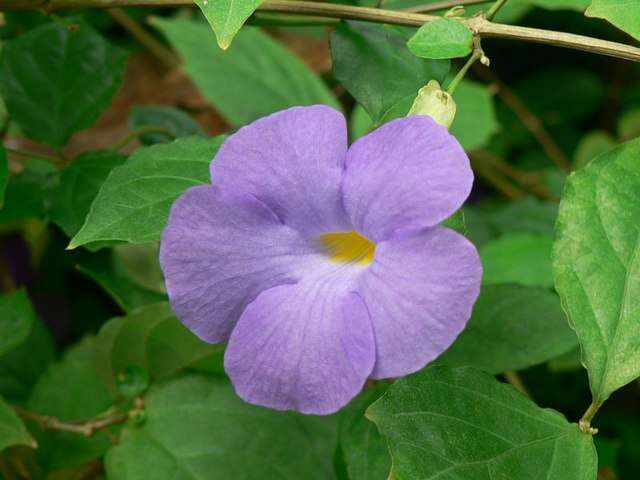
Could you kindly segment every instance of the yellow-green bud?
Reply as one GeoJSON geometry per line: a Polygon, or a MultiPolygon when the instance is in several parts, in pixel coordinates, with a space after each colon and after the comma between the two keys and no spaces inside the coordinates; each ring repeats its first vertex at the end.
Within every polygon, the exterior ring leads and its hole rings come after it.
{"type": "Polygon", "coordinates": [[[432,79],[428,84],[419,90],[408,115],[417,115],[430,116],[439,124],[449,128],[453,122],[456,112],[456,104],[452,96],[448,93],[442,90],[439,83],[432,79]]]}

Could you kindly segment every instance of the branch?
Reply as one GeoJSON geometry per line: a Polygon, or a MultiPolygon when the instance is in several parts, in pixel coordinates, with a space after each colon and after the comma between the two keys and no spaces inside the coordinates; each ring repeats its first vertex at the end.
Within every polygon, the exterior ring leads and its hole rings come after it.
{"type": "MultiPolygon", "coordinates": [[[[640,48],[590,37],[562,32],[494,23],[481,16],[476,16],[464,21],[476,35],[483,37],[493,37],[545,44],[573,49],[635,61],[640,61],[640,48]]],[[[408,26],[420,26],[441,17],[415,13],[346,5],[294,0],[267,0],[257,8],[261,11],[356,20],[408,26]]],[[[101,8],[147,6],[194,6],[193,0],[0,0],[0,10],[38,9],[49,12],[61,9],[78,8],[101,8]]]]}
{"type": "Polygon", "coordinates": [[[442,0],[442,1],[430,3],[424,5],[420,5],[403,9],[403,11],[418,13],[422,13],[431,12],[450,9],[457,6],[463,6],[481,4],[486,3],[490,3],[492,0],[442,0]]]}
{"type": "Polygon", "coordinates": [[[21,407],[13,406],[15,412],[22,418],[36,422],[45,429],[64,431],[79,434],[89,438],[97,431],[117,424],[124,423],[130,416],[124,413],[103,417],[99,417],[82,422],[66,422],[54,417],[32,412],[21,407]]]}

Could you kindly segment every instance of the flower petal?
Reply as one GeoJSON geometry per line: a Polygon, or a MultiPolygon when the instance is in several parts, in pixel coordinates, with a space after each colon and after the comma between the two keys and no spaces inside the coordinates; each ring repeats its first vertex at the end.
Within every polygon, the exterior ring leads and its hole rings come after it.
{"type": "Polygon", "coordinates": [[[475,247],[464,237],[449,229],[436,227],[430,228],[416,236],[382,242],[377,245],[376,258],[369,268],[360,278],[357,290],[366,303],[373,327],[376,340],[376,364],[371,375],[374,379],[402,376],[419,370],[446,350],[464,328],[471,314],[473,305],[479,294],[482,271],[480,260],[475,247]]]}
{"type": "Polygon", "coordinates": [[[354,143],[348,151],[343,189],[345,208],[357,230],[376,242],[388,239],[395,233],[415,233],[423,228],[435,225],[450,216],[460,207],[471,191],[473,176],[468,157],[456,139],[443,127],[435,123],[429,116],[411,116],[389,122],[354,143]]]}
{"type": "Polygon", "coordinates": [[[316,247],[301,237],[299,233],[280,222],[272,211],[253,196],[207,185],[194,187],[186,191],[173,205],[161,240],[160,259],[172,308],[180,320],[201,339],[214,343],[226,341],[243,310],[262,291],[277,285],[296,282],[299,276],[294,271],[315,252],[316,247]]]}
{"type": "Polygon", "coordinates": [[[361,389],[374,364],[375,352],[373,334],[366,308],[360,297],[348,289],[340,278],[325,278],[274,288],[263,293],[247,307],[231,336],[225,355],[225,368],[232,381],[239,396],[249,402],[281,410],[293,409],[304,413],[323,414],[333,413],[350,401],[361,389]]]}
{"type": "Polygon", "coordinates": [[[348,230],[349,222],[343,208],[340,190],[347,148],[347,132],[345,120],[342,114],[327,106],[317,105],[308,107],[296,107],[281,111],[260,119],[240,129],[223,144],[211,165],[211,176],[213,185],[230,185],[253,194],[272,209],[284,223],[304,233],[313,235],[330,231],[348,230]]]}

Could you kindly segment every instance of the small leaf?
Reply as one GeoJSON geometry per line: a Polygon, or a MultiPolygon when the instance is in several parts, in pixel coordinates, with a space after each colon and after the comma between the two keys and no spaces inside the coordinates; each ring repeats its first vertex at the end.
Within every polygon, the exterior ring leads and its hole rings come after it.
{"type": "Polygon", "coordinates": [[[376,423],[388,442],[393,461],[390,477],[397,480],[430,479],[502,479],[595,480],[597,473],[597,458],[591,435],[582,433],[575,424],[569,424],[562,415],[554,411],[540,408],[509,385],[500,383],[488,374],[467,367],[453,369],[435,366],[395,382],[385,395],[367,410],[367,416],[376,423]]]}
{"type": "Polygon", "coordinates": [[[24,165],[24,169],[18,174],[11,177],[6,188],[4,205],[0,212],[0,224],[18,221],[27,219],[44,217],[46,210],[46,194],[56,173],[56,169],[50,162],[36,158],[31,158],[24,165]]]}
{"type": "Polygon", "coordinates": [[[36,317],[29,298],[24,290],[19,290],[17,292],[0,296],[0,356],[1,356],[21,345],[28,337],[36,317]]]}
{"type": "Polygon", "coordinates": [[[23,343],[13,350],[0,357],[0,395],[11,401],[21,402],[25,401],[33,386],[43,373],[55,359],[54,343],[48,330],[39,319],[35,317],[28,336],[23,343]]]}
{"type": "Polygon", "coordinates": [[[449,62],[418,59],[410,53],[405,44],[407,39],[396,30],[389,27],[362,22],[341,22],[331,36],[331,47],[334,76],[367,111],[375,124],[379,124],[390,110],[404,99],[409,99],[409,107],[419,89],[433,79],[442,82],[449,69],[449,62]]]}
{"type": "Polygon", "coordinates": [[[262,2],[264,0],[194,0],[203,13],[215,34],[219,45],[223,50],[227,49],[235,36],[245,22],[253,13],[262,2]]]}
{"type": "Polygon", "coordinates": [[[608,132],[596,130],[589,133],[580,139],[580,141],[576,148],[574,156],[573,165],[574,169],[578,169],[584,167],[593,159],[611,149],[615,146],[616,141],[608,132]]]}
{"type": "Polygon", "coordinates": [[[94,254],[81,257],[76,265],[78,270],[101,286],[112,299],[121,307],[124,312],[129,312],[140,306],[156,303],[166,300],[166,295],[161,294],[156,291],[145,288],[131,279],[125,267],[112,249],[106,250],[94,254]]]}
{"type": "Polygon", "coordinates": [[[640,156],[640,138],[628,142],[600,156],[568,178],[562,199],[556,229],[557,234],[553,252],[553,268],[556,288],[581,344],[583,362],[588,371],[594,401],[601,404],[612,392],[640,376],[640,309],[637,302],[640,297],[640,174],[637,161],[640,156]]]}
{"type": "Polygon", "coordinates": [[[139,425],[127,424],[118,445],[110,449],[105,460],[106,475],[111,480],[174,480],[178,478],[194,480],[226,479],[295,480],[324,480],[334,478],[333,459],[336,442],[336,417],[316,417],[287,412],[280,412],[250,405],[242,401],[234,394],[232,386],[225,379],[202,375],[188,375],[153,387],[145,397],[145,420],[139,425]]]}
{"type": "Polygon", "coordinates": [[[485,146],[491,138],[499,129],[492,96],[487,85],[467,80],[463,80],[458,86],[453,96],[457,106],[457,113],[450,130],[466,150],[470,151],[485,146]]]}
{"type": "Polygon", "coordinates": [[[44,142],[55,148],[64,146],[74,132],[90,126],[106,108],[120,85],[124,74],[125,52],[111,45],[89,25],[83,22],[59,19],[33,29],[3,44],[0,66],[0,89],[12,119],[16,121],[27,137],[44,142]]]}
{"type": "Polygon", "coordinates": [[[0,209],[4,204],[4,200],[5,192],[9,178],[8,162],[4,146],[0,145],[0,209]]]}
{"type": "Polygon", "coordinates": [[[205,133],[201,126],[189,115],[185,112],[175,107],[160,105],[138,105],[133,107],[128,119],[129,129],[134,130],[143,127],[158,127],[166,129],[167,133],[155,132],[144,133],[140,136],[140,140],[143,144],[148,145],[158,143],[166,143],[181,137],[193,135],[205,136],[205,133]]]}
{"type": "Polygon", "coordinates": [[[162,303],[141,307],[125,317],[119,317],[112,319],[103,326],[96,340],[96,360],[100,373],[112,390],[116,391],[117,377],[132,366],[144,369],[154,378],[162,378],[173,374],[204,359],[211,359],[224,350],[223,345],[213,345],[200,340],[177,320],[168,303],[162,303]]]}
{"type": "Polygon", "coordinates": [[[161,144],[139,149],[121,166],[113,169],[103,184],[94,201],[84,224],[78,233],[72,238],[69,248],[92,243],[108,241],[146,242],[159,240],[168,216],[171,204],[183,191],[192,186],[209,183],[209,165],[224,137],[208,139],[196,137],[187,137],[168,144],[161,144]]]}
{"type": "Polygon", "coordinates": [[[93,201],[103,183],[113,169],[125,162],[127,157],[115,151],[96,151],[82,154],[68,166],[63,169],[60,175],[58,184],[51,193],[51,205],[49,209],[49,216],[68,236],[73,237],[80,229],[84,223],[93,201]]]}
{"type": "Polygon", "coordinates": [[[625,0],[592,0],[591,4],[585,14],[590,17],[603,18],[622,30],[629,34],[640,41],[640,2],[625,0]]]}
{"type": "Polygon", "coordinates": [[[137,365],[129,365],[121,372],[117,376],[116,380],[118,393],[127,398],[133,398],[142,394],[149,386],[149,373],[143,368],[137,365]]]}
{"type": "Polygon", "coordinates": [[[441,18],[436,20],[426,23],[408,40],[407,46],[412,53],[418,57],[430,59],[447,59],[467,56],[471,53],[473,46],[473,33],[469,28],[459,21],[451,18],[441,18]]]}
{"type": "Polygon", "coordinates": [[[474,308],[472,316],[466,328],[454,343],[436,362],[448,366],[473,366],[493,374],[497,374],[509,370],[520,370],[545,362],[570,351],[577,346],[577,337],[568,325],[557,295],[547,289],[507,284],[503,285],[484,286],[474,308]]]}
{"type": "Polygon", "coordinates": [[[25,445],[34,448],[38,446],[31,436],[23,423],[10,406],[0,396],[0,452],[8,447],[19,445],[25,445]]]}
{"type": "MultiPolygon", "coordinates": [[[[93,417],[106,411],[112,404],[106,388],[100,379],[94,365],[94,339],[88,337],[68,350],[62,360],[50,367],[36,384],[27,405],[29,410],[42,414],[56,417],[64,421],[78,421],[93,417]]],[[[85,463],[102,455],[111,443],[108,430],[101,431],[88,438],[72,433],[33,429],[40,447],[38,451],[38,461],[47,469],[56,469],[85,463]]]]}
{"type": "Polygon", "coordinates": [[[518,283],[523,285],[549,287],[553,287],[553,281],[551,269],[551,263],[552,239],[547,236],[524,234],[511,234],[492,241],[480,247],[480,254],[484,270],[483,277],[483,284],[488,285],[504,283],[518,283]]]}
{"type": "Polygon", "coordinates": [[[391,461],[385,439],[380,434],[375,424],[365,417],[365,410],[387,390],[388,384],[379,382],[374,388],[366,389],[351,402],[339,415],[339,440],[341,457],[349,480],[365,480],[386,479],[391,466],[391,461]]]}
{"type": "Polygon", "coordinates": [[[234,126],[240,126],[279,110],[299,105],[326,104],[340,110],[340,106],[326,84],[292,53],[255,27],[245,27],[236,37],[231,47],[226,51],[221,51],[211,40],[210,27],[196,22],[176,19],[156,18],[153,23],[163,34],[183,58],[185,71],[198,87],[206,99],[234,126]]]}

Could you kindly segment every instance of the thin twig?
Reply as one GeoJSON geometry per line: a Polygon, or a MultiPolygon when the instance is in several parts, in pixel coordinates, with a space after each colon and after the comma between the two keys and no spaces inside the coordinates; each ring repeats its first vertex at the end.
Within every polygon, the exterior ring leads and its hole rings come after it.
{"type": "MultiPolygon", "coordinates": [[[[562,32],[494,23],[480,15],[465,20],[466,25],[477,35],[484,37],[493,37],[539,43],[568,48],[640,62],[640,48],[590,37],[562,32]]],[[[441,17],[401,11],[397,11],[355,6],[316,2],[289,0],[267,0],[257,8],[261,11],[265,11],[367,21],[410,26],[420,26],[441,17]]],[[[108,8],[130,6],[161,6],[194,5],[193,0],[0,0],[0,10],[37,9],[47,12],[67,8],[108,8]]]]}
{"type": "Polygon", "coordinates": [[[444,1],[435,2],[428,4],[415,6],[403,9],[402,10],[407,12],[420,13],[425,13],[446,10],[459,6],[464,6],[480,4],[486,3],[490,3],[492,0],[442,0],[444,1]]]}
{"type": "Polygon", "coordinates": [[[124,413],[101,418],[92,419],[80,422],[69,422],[63,421],[55,417],[44,415],[34,412],[28,410],[18,406],[14,406],[15,413],[22,418],[36,422],[45,429],[69,432],[79,434],[88,437],[92,436],[96,431],[118,424],[124,423],[130,416],[124,413]]]}
{"type": "Polygon", "coordinates": [[[512,183],[504,176],[500,172],[496,170],[494,166],[484,158],[475,154],[475,152],[471,152],[470,157],[472,161],[472,166],[475,172],[483,178],[489,183],[498,191],[506,197],[513,200],[524,197],[527,193],[512,183]]]}
{"type": "Polygon", "coordinates": [[[26,158],[40,158],[48,160],[56,163],[61,161],[62,159],[58,157],[52,155],[35,152],[29,151],[24,149],[14,148],[4,146],[5,151],[14,155],[26,158]]]}
{"type": "Polygon", "coordinates": [[[486,19],[491,20],[492,20],[501,8],[506,4],[507,0],[497,0],[490,8],[486,13],[486,19]]]}
{"type": "Polygon", "coordinates": [[[590,405],[587,410],[582,417],[579,422],[579,426],[581,430],[585,433],[594,434],[598,433],[598,429],[592,427],[591,422],[598,411],[601,407],[603,403],[599,401],[594,400],[590,405]]]}
{"type": "Polygon", "coordinates": [[[165,46],[133,19],[121,8],[107,9],[107,13],[122,27],[143,46],[170,69],[177,68],[180,64],[179,60],[170,49],[165,46]]]}
{"type": "Polygon", "coordinates": [[[550,159],[565,173],[569,173],[572,168],[571,162],[549,133],[545,128],[542,122],[498,76],[494,71],[486,68],[476,68],[475,71],[479,76],[496,87],[497,93],[504,102],[514,113],[522,123],[536,139],[550,159]]]}
{"type": "Polygon", "coordinates": [[[512,370],[508,370],[503,373],[504,378],[515,388],[523,394],[529,398],[532,398],[526,386],[517,372],[512,370]]]}

